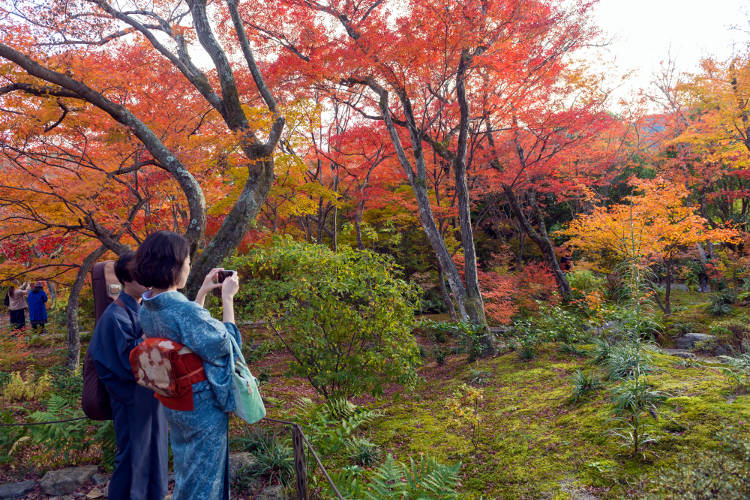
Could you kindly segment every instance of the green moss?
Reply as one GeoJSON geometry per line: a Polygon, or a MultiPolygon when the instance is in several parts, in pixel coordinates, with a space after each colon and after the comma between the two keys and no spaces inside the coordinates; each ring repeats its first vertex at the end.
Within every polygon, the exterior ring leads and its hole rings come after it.
{"type": "Polygon", "coordinates": [[[660,440],[648,462],[630,458],[609,433],[613,426],[609,392],[616,384],[611,383],[577,407],[566,402],[571,390],[569,376],[578,368],[586,368],[586,359],[562,356],[554,346],[545,346],[536,359],[522,363],[513,352],[494,359],[478,361],[472,368],[490,373],[484,391],[485,397],[480,445],[476,455],[469,440],[453,424],[445,403],[457,385],[468,377],[468,367],[460,368],[448,378],[431,380],[424,384],[421,401],[412,397],[381,403],[384,416],[373,428],[371,438],[389,450],[399,455],[431,454],[442,460],[463,462],[463,487],[468,498],[570,498],[577,489],[594,490],[598,496],[618,498],[632,492],[633,485],[643,484],[675,460],[678,455],[691,449],[717,447],[716,434],[727,425],[746,426],[750,423],[750,396],[738,396],[731,404],[727,398],[728,387],[717,367],[711,366],[681,367],[678,358],[657,353],[653,357],[657,370],[649,379],[656,389],[671,395],[662,408],[653,430],[660,440]]]}

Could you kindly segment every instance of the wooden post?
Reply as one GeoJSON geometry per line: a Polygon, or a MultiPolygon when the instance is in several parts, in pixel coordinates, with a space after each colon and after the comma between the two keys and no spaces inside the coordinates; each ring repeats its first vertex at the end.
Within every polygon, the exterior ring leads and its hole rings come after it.
{"type": "Polygon", "coordinates": [[[305,458],[303,433],[299,425],[296,424],[292,426],[292,431],[294,458],[296,477],[297,496],[298,500],[308,500],[308,488],[306,462],[305,458]]]}

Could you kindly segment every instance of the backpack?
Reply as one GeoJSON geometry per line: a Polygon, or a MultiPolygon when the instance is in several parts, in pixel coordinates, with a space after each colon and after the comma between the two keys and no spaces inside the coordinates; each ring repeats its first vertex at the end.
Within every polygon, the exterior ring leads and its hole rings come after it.
{"type": "MultiPolygon", "coordinates": [[[[112,420],[113,417],[109,393],[105,385],[100,379],[96,370],[96,366],[90,349],[88,349],[84,358],[83,371],[83,382],[81,404],[84,414],[89,418],[93,420],[112,420]]],[[[133,319],[126,307],[119,299],[115,299],[114,303],[125,310],[132,322],[133,319]]],[[[103,310],[97,316],[97,322],[103,310]]]]}
{"type": "Polygon", "coordinates": [[[9,307],[10,303],[10,297],[9,293],[6,292],[6,295],[4,299],[4,305],[7,307],[9,307]]]}
{"type": "Polygon", "coordinates": [[[137,383],[153,391],[156,397],[166,407],[174,410],[189,411],[194,410],[192,384],[207,379],[201,358],[188,348],[177,342],[164,338],[147,338],[132,350],[129,356],[131,367],[137,383]]]}
{"type": "Polygon", "coordinates": [[[93,420],[113,420],[112,410],[108,392],[105,386],[99,378],[93,358],[90,351],[88,349],[84,359],[83,370],[83,382],[81,403],[84,414],[89,418],[93,420]]]}

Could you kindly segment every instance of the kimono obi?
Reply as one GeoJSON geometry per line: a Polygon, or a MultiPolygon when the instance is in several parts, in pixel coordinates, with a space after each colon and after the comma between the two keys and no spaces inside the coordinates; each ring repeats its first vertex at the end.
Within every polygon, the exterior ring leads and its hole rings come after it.
{"type": "Polygon", "coordinates": [[[154,396],[166,407],[173,410],[186,411],[194,411],[194,406],[192,385],[196,383],[207,379],[201,358],[185,346],[169,339],[163,338],[147,338],[130,352],[129,360],[137,383],[154,391],[154,396]]]}

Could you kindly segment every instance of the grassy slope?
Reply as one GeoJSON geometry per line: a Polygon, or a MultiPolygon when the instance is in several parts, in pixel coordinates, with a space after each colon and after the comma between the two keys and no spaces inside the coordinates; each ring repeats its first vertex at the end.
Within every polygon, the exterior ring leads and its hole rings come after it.
{"type": "Polygon", "coordinates": [[[619,496],[636,493],[626,482],[635,485],[674,461],[679,454],[694,449],[716,446],[715,433],[728,425],[750,430],[750,395],[729,397],[729,388],[718,368],[704,365],[685,368],[681,359],[659,354],[654,356],[658,370],[650,378],[656,389],[667,392],[671,396],[663,406],[656,430],[661,439],[647,462],[631,459],[608,432],[612,427],[609,394],[612,383],[585,402],[575,406],[565,401],[571,392],[569,376],[587,360],[560,354],[550,344],[531,362],[521,362],[514,353],[477,362],[473,368],[489,372],[485,393],[484,420],[480,449],[475,456],[470,440],[457,434],[445,405],[456,386],[472,377],[471,369],[459,358],[451,359],[444,369],[437,371],[428,366],[424,385],[402,400],[382,405],[386,415],[373,431],[373,439],[402,456],[429,453],[447,461],[463,461],[464,489],[470,497],[501,498],[567,498],[573,492],[587,489],[598,496],[619,496]]]}

